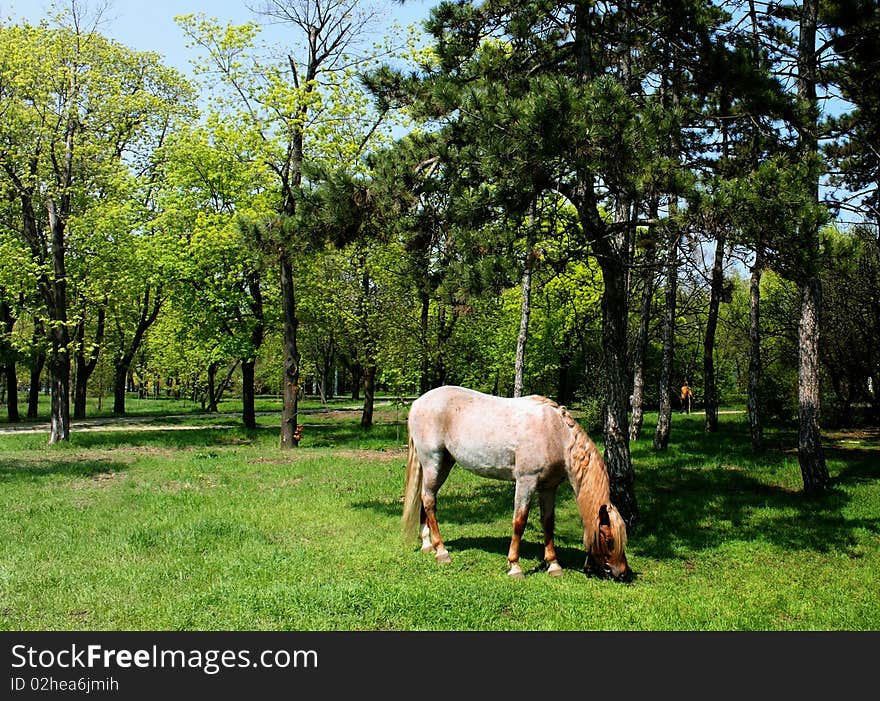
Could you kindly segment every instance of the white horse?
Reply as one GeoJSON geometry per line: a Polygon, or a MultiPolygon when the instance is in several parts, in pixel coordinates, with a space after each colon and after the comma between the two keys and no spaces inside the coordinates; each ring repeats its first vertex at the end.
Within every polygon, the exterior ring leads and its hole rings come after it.
{"type": "Polygon", "coordinates": [[[556,489],[567,476],[572,486],[584,528],[584,544],[587,550],[586,568],[622,580],[631,576],[625,554],[626,528],[623,519],[611,503],[608,471],[597,447],[568,411],[545,397],[502,398],[455,386],[443,386],[427,392],[412,403],[408,418],[409,444],[402,525],[407,538],[421,534],[423,552],[434,552],[437,562],[451,562],[440,535],[436,517],[436,496],[455,462],[484,477],[515,481],[513,533],[508,554],[509,576],[523,578],[518,552],[532,497],[538,491],[544,540],[544,557],[550,575],[557,576],[563,571],[557,561],[553,541],[556,489]]]}

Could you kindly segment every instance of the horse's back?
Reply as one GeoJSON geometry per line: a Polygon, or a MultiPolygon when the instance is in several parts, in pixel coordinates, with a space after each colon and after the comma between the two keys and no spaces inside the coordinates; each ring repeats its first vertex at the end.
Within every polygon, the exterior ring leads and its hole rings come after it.
{"type": "Polygon", "coordinates": [[[502,398],[455,386],[443,386],[430,391],[415,400],[411,406],[408,421],[410,433],[421,459],[436,460],[446,454],[463,466],[486,476],[512,479],[518,464],[521,469],[536,470],[561,463],[564,434],[560,432],[561,423],[554,404],[540,397],[528,397],[516,399],[502,398]]]}

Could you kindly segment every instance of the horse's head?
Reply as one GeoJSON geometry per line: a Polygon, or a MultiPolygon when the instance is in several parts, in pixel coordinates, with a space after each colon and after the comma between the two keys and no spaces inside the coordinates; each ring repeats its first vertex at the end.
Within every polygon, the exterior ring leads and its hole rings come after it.
{"type": "Polygon", "coordinates": [[[592,572],[603,576],[609,576],[618,581],[628,580],[632,574],[627,562],[625,551],[626,539],[626,528],[625,523],[616,508],[610,504],[603,504],[599,507],[598,516],[598,527],[591,542],[587,544],[588,553],[585,568],[588,572],[592,572]]]}

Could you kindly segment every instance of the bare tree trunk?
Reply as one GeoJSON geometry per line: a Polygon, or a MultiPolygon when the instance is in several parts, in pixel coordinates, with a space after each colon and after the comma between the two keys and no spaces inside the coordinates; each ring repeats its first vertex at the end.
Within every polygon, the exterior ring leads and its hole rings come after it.
{"type": "Polygon", "coordinates": [[[751,272],[749,292],[750,302],[749,327],[749,370],[748,393],[748,411],[752,449],[756,452],[764,450],[763,432],[760,414],[760,394],[762,367],[760,352],[761,339],[760,330],[760,285],[763,269],[763,256],[760,250],[756,254],[755,262],[751,272]]]}
{"type": "Polygon", "coordinates": [[[717,239],[712,272],[708,313],[704,339],[703,365],[704,375],[705,431],[710,434],[718,431],[718,407],[719,401],[714,364],[714,350],[720,303],[724,284],[723,270],[724,250],[727,238],[723,235],[719,235],[717,239]]]}
{"type": "Polygon", "coordinates": [[[28,401],[27,418],[32,419],[38,418],[39,410],[39,399],[41,388],[42,374],[46,361],[46,354],[40,348],[41,342],[45,335],[45,331],[41,322],[37,320],[34,327],[33,342],[34,349],[31,360],[28,394],[28,401]]]}
{"type": "Polygon", "coordinates": [[[364,399],[361,420],[361,427],[366,428],[371,428],[373,424],[373,419],[377,365],[377,342],[371,325],[370,310],[372,305],[371,294],[371,280],[367,263],[367,252],[365,248],[359,246],[359,256],[358,263],[361,274],[361,285],[357,307],[357,315],[360,328],[360,344],[359,355],[363,372],[363,381],[364,399]]]}
{"type": "Polygon", "coordinates": [[[69,441],[70,435],[70,399],[69,395],[70,379],[70,362],[68,354],[59,352],[52,355],[49,362],[50,375],[51,379],[50,444],[54,444],[64,441],[69,441]]]}
{"type": "MultiPolygon", "coordinates": [[[[531,288],[532,272],[535,256],[532,250],[532,236],[531,230],[528,240],[528,250],[521,282],[521,313],[519,330],[517,338],[515,361],[515,369],[513,397],[518,397],[522,396],[524,381],[525,353],[528,336],[531,305],[531,288]]],[[[534,213],[532,213],[529,226],[532,230],[534,213]]]]}
{"type": "Polygon", "coordinates": [[[283,403],[281,422],[281,448],[295,448],[299,443],[297,427],[300,373],[300,355],[297,344],[298,320],[296,313],[292,265],[287,253],[283,251],[280,256],[284,350],[284,380],[283,403]]]}
{"type": "Polygon", "coordinates": [[[52,390],[51,397],[50,430],[49,444],[70,441],[70,341],[67,320],[67,285],[65,255],[65,223],[63,215],[68,209],[63,204],[61,212],[56,211],[54,203],[50,200],[48,204],[49,226],[52,239],[52,258],[54,277],[51,286],[50,312],[52,320],[50,335],[52,347],[49,363],[52,390]]]}
{"type": "MultiPolygon", "coordinates": [[[[117,348],[116,355],[114,359],[114,404],[113,411],[115,415],[120,416],[125,415],[125,402],[128,376],[131,371],[131,366],[148,330],[156,320],[164,300],[162,296],[161,288],[157,286],[154,294],[148,286],[144,292],[137,326],[128,345],[117,348]]],[[[117,319],[117,326],[121,325],[117,319]]]]}
{"type": "Polygon", "coordinates": [[[253,429],[256,428],[255,404],[255,391],[254,387],[255,375],[255,358],[249,358],[241,360],[242,386],[242,422],[245,428],[253,429]]]}
{"type": "Polygon", "coordinates": [[[423,394],[431,388],[431,375],[430,352],[428,343],[429,331],[430,297],[427,291],[420,290],[420,298],[421,302],[420,317],[421,364],[419,393],[423,394]]]}
{"type": "Polygon", "coordinates": [[[121,416],[125,414],[125,403],[127,387],[128,369],[128,365],[123,361],[118,361],[114,363],[114,414],[121,416]]]}
{"type": "Polygon", "coordinates": [[[820,414],[819,332],[821,305],[821,288],[819,278],[809,279],[802,287],[801,317],[798,329],[799,347],[799,377],[798,388],[799,410],[799,434],[798,455],[805,491],[809,492],[825,490],[830,484],[830,477],[827,468],[821,443],[819,418],[820,414]]]}
{"type": "Polygon", "coordinates": [[[648,334],[654,290],[654,275],[653,254],[649,254],[651,258],[645,262],[644,285],[642,292],[640,308],[639,325],[633,350],[633,390],[631,402],[632,419],[630,425],[630,440],[635,441],[640,437],[644,416],[644,367],[648,344],[648,334]]]}
{"type": "Polygon", "coordinates": [[[673,372],[674,368],[674,345],[678,268],[678,253],[680,234],[677,232],[671,235],[666,263],[665,309],[662,336],[662,361],[661,370],[659,411],[653,446],[657,450],[667,450],[671,429],[673,372]]]}
{"type": "MultiPolygon", "coordinates": [[[[798,330],[799,344],[799,375],[798,379],[799,423],[798,456],[806,493],[828,489],[830,479],[821,443],[819,418],[820,414],[820,380],[819,337],[822,299],[821,284],[817,270],[819,241],[818,222],[800,222],[808,258],[804,263],[806,267],[801,285],[801,317],[798,330]]],[[[803,125],[799,137],[801,151],[805,159],[813,159],[818,151],[818,122],[819,116],[817,94],[818,71],[816,48],[819,0],[804,0],[801,8],[798,49],[798,75],[797,80],[798,98],[809,107],[808,122],[803,125]]],[[[810,176],[811,199],[818,203],[819,193],[818,174],[810,176]]]]}
{"type": "Polygon", "coordinates": [[[626,366],[628,310],[626,288],[626,266],[620,261],[607,261],[602,266],[604,285],[602,300],[603,322],[602,334],[605,364],[607,372],[607,395],[604,426],[605,460],[611,481],[611,499],[629,527],[635,525],[639,517],[634,485],[634,474],[629,445],[628,416],[628,375],[626,366]]]}
{"type": "Polygon", "coordinates": [[[361,421],[362,428],[371,428],[373,424],[374,403],[375,393],[376,366],[374,362],[369,362],[364,365],[363,380],[364,398],[361,421]]]}
{"type": "Polygon", "coordinates": [[[207,370],[207,396],[208,398],[207,411],[212,413],[217,411],[217,398],[216,375],[220,364],[217,360],[209,364],[207,370]]]}
{"type": "Polygon", "coordinates": [[[255,404],[255,371],[256,357],[263,343],[265,335],[265,324],[264,309],[260,274],[257,270],[248,275],[248,289],[250,293],[249,305],[255,321],[251,331],[251,355],[241,359],[242,375],[242,422],[245,427],[252,429],[256,428],[255,404]]]}
{"type": "Polygon", "coordinates": [[[77,346],[75,355],[76,369],[76,378],[74,388],[74,419],[82,419],[86,417],[87,394],[87,384],[96,367],[104,335],[106,309],[101,305],[98,310],[97,324],[94,343],[88,354],[84,346],[85,336],[84,318],[78,323],[76,332],[77,346]]]}
{"type": "MultiPolygon", "coordinates": [[[[15,359],[11,346],[3,367],[3,373],[5,377],[5,385],[7,401],[7,413],[8,421],[12,423],[20,421],[18,402],[18,385],[15,359]]],[[[0,302],[0,320],[3,324],[4,331],[7,336],[12,333],[16,320],[12,308],[4,298],[0,302]]]]}

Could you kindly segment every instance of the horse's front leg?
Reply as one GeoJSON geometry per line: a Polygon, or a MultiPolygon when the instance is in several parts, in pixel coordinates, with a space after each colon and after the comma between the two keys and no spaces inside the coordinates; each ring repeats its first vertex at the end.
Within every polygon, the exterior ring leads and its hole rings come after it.
{"type": "Polygon", "coordinates": [[[530,479],[519,479],[516,483],[514,502],[513,531],[508,554],[509,569],[507,574],[516,579],[523,579],[524,575],[519,563],[519,553],[522,536],[526,527],[531,499],[535,489],[535,481],[530,479]]]}
{"type": "Polygon", "coordinates": [[[556,487],[542,489],[539,493],[539,499],[542,528],[544,536],[544,559],[548,566],[548,574],[552,576],[561,576],[563,571],[557,560],[554,544],[555,514],[556,487]]]}

